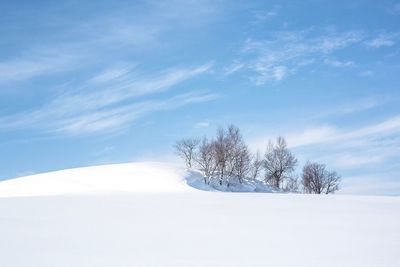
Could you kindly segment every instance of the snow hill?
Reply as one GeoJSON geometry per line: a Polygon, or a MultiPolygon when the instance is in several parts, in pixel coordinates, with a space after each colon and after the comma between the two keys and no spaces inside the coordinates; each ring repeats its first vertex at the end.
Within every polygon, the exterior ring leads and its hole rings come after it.
{"type": "Polygon", "coordinates": [[[132,163],[79,168],[46,173],[18,178],[4,181],[0,183],[0,197],[33,196],[80,194],[128,193],[147,193],[170,192],[181,192],[194,190],[190,187],[186,186],[186,173],[184,169],[175,167],[164,163],[148,162],[146,163],[132,163]]]}
{"type": "Polygon", "coordinates": [[[159,266],[361,266],[400,266],[400,197],[281,194],[275,193],[229,193],[200,191],[190,186],[199,178],[195,172],[187,172],[180,168],[160,163],[131,163],[74,169],[36,175],[0,182],[0,266],[159,266]]]}

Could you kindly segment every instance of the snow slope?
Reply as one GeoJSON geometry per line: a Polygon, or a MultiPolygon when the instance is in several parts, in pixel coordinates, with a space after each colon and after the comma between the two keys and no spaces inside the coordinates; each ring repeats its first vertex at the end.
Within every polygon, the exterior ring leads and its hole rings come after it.
{"type": "Polygon", "coordinates": [[[234,193],[206,192],[191,188],[185,181],[194,178],[178,168],[161,163],[133,163],[76,169],[38,175],[0,182],[0,266],[149,266],[361,266],[400,266],[400,197],[341,196],[325,196],[266,193],[234,193]]]}
{"type": "Polygon", "coordinates": [[[129,192],[143,193],[150,192],[180,192],[194,190],[185,185],[185,171],[167,164],[152,162],[146,163],[133,163],[110,165],[104,165],[92,167],[78,168],[40,174],[3,181],[0,185],[0,197],[29,196],[59,195],[72,194],[116,193],[129,192]]]}

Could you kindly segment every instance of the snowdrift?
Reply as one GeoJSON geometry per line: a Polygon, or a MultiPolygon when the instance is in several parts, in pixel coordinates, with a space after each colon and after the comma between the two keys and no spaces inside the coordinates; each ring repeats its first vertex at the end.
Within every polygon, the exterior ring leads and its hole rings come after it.
{"type": "Polygon", "coordinates": [[[187,184],[192,187],[200,190],[207,191],[235,192],[250,192],[254,193],[259,192],[268,193],[277,192],[276,190],[270,187],[263,182],[258,180],[252,181],[244,180],[241,184],[238,179],[231,179],[228,187],[225,182],[221,186],[217,179],[213,179],[209,184],[205,184],[203,178],[202,174],[198,171],[192,170],[188,170],[184,178],[187,184]]]}

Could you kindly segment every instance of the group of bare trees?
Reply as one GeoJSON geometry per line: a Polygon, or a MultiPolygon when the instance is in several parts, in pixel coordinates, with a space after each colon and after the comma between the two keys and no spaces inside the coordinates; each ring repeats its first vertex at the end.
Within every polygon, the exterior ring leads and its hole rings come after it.
{"type": "Polygon", "coordinates": [[[202,170],[204,177],[204,182],[207,184],[217,181],[220,186],[224,184],[229,187],[233,179],[237,179],[241,183],[247,178],[251,171],[253,176],[257,171],[252,169],[252,157],[250,152],[242,137],[238,128],[234,126],[230,126],[226,129],[220,128],[215,138],[211,140],[205,137],[202,140],[194,138],[182,139],[175,144],[175,152],[185,160],[187,168],[192,168],[194,163],[198,169],[202,170]]]}
{"type": "Polygon", "coordinates": [[[303,168],[300,182],[294,174],[297,163],[297,159],[293,153],[288,149],[286,141],[283,137],[277,137],[276,142],[270,141],[263,157],[259,152],[252,154],[244,141],[239,129],[235,126],[231,125],[225,129],[219,127],[216,137],[212,139],[205,137],[201,139],[195,138],[188,138],[177,141],[175,145],[175,152],[184,159],[188,169],[197,168],[203,173],[204,184],[215,184],[224,185],[228,187],[235,182],[242,184],[247,181],[251,181],[262,180],[266,184],[278,190],[286,191],[299,192],[301,187],[304,193],[317,194],[326,194],[333,193],[339,189],[340,176],[335,172],[327,171],[325,164],[313,163],[308,162],[303,168]]]}

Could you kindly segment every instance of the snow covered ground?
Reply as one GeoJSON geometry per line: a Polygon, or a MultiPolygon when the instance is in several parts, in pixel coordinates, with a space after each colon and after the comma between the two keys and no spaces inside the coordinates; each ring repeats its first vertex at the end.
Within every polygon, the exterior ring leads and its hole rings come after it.
{"type": "Polygon", "coordinates": [[[31,176],[0,182],[0,266],[156,266],[367,266],[400,266],[400,197],[353,196],[335,195],[328,196],[264,193],[228,193],[200,191],[186,184],[186,180],[193,181],[193,175],[173,166],[159,163],[132,163],[75,169],[31,176]]]}

